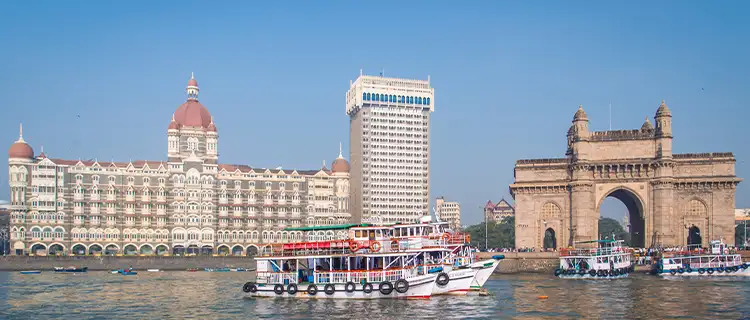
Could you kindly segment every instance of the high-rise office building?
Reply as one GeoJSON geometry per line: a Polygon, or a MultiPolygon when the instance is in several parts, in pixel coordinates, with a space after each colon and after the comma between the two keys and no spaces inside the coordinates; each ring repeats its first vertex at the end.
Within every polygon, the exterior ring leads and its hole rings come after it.
{"type": "Polygon", "coordinates": [[[360,71],[360,76],[352,82],[346,95],[346,112],[350,117],[351,204],[352,221],[404,222],[412,222],[429,213],[429,143],[430,115],[434,110],[434,90],[430,84],[430,80],[417,80],[364,75],[360,71]]]}

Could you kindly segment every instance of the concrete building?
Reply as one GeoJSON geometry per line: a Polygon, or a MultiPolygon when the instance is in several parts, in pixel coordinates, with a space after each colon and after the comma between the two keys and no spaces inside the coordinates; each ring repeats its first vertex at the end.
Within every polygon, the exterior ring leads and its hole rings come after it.
{"type": "Polygon", "coordinates": [[[434,110],[434,91],[429,80],[416,80],[363,75],[360,71],[360,76],[351,83],[346,95],[346,112],[350,117],[351,202],[351,213],[354,221],[393,222],[412,222],[429,213],[429,143],[430,115],[434,110]]]}
{"type": "Polygon", "coordinates": [[[461,210],[459,202],[454,202],[446,201],[444,197],[437,197],[436,200],[436,209],[435,213],[437,218],[444,222],[448,222],[450,226],[453,230],[461,230],[461,210]]]}
{"type": "Polygon", "coordinates": [[[515,212],[515,208],[504,199],[501,199],[498,203],[494,203],[489,199],[484,208],[485,217],[488,222],[501,222],[505,218],[514,216],[515,212]]]}
{"type": "Polygon", "coordinates": [[[690,244],[701,244],[706,248],[712,240],[724,239],[729,244],[734,244],[735,187],[742,181],[735,174],[735,158],[732,153],[672,154],[672,113],[663,100],[655,112],[655,127],[647,117],[640,129],[589,132],[589,118],[579,105],[567,134],[567,150],[565,158],[518,160],[515,166],[515,182],[509,186],[516,203],[516,246],[541,248],[546,234],[554,236],[558,246],[567,246],[579,241],[595,240],[599,237],[598,224],[601,202],[608,197],[619,199],[628,208],[631,239],[634,247],[667,246],[682,246],[690,244]]]}
{"type": "Polygon", "coordinates": [[[187,85],[187,100],[174,112],[167,129],[167,159],[151,161],[109,162],[71,160],[50,158],[43,152],[37,155],[23,137],[22,128],[18,139],[9,149],[11,232],[12,253],[45,252],[152,254],[179,253],[223,253],[242,254],[254,252],[271,243],[295,241],[310,238],[342,237],[342,234],[316,234],[282,230],[286,227],[345,223],[350,221],[349,204],[349,165],[340,153],[329,171],[325,166],[315,170],[271,169],[219,163],[219,134],[215,123],[208,110],[198,100],[198,83],[192,76],[187,85]]]}

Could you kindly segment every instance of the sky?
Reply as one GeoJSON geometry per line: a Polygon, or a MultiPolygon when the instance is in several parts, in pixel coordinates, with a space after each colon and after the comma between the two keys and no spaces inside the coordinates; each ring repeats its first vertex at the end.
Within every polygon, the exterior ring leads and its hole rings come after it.
{"type": "MultiPolygon", "coordinates": [[[[750,23],[746,18],[750,3],[739,1],[464,1],[366,1],[220,1],[142,1],[4,2],[0,4],[0,136],[8,147],[18,138],[18,123],[24,124],[24,137],[38,153],[42,146],[49,157],[106,161],[166,160],[166,130],[173,112],[187,98],[183,90],[192,71],[201,86],[200,100],[211,113],[220,133],[220,163],[316,170],[336,157],[340,141],[347,155],[349,121],[345,111],[345,92],[362,68],[366,74],[430,80],[436,92],[431,122],[431,197],[443,196],[461,203],[465,225],[482,220],[481,206],[488,200],[512,199],[507,188],[513,180],[513,166],[517,159],[564,157],[567,130],[579,103],[588,112],[591,130],[608,130],[610,115],[613,129],[639,129],[646,116],[652,118],[660,102],[665,99],[673,114],[674,153],[733,152],[737,158],[736,173],[743,178],[750,170],[746,143],[750,76],[750,23]]],[[[750,187],[746,181],[737,188],[736,207],[750,207],[750,187]]],[[[616,199],[605,203],[602,214],[622,218],[624,206],[616,199]]],[[[0,200],[9,198],[8,183],[0,183],[0,200]]],[[[0,180],[8,181],[7,170],[0,170],[0,180]]]]}

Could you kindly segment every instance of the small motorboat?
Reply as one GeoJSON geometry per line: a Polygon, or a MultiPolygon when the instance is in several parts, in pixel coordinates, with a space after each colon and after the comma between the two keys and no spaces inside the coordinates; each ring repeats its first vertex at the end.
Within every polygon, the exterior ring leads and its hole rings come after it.
{"type": "Polygon", "coordinates": [[[40,270],[28,270],[24,271],[20,271],[20,274],[40,274],[43,272],[40,270]]]}
{"type": "Polygon", "coordinates": [[[131,268],[127,269],[122,269],[111,272],[114,274],[114,273],[118,273],[124,275],[136,275],[137,273],[134,269],[131,268]]]}
{"type": "Polygon", "coordinates": [[[113,270],[109,272],[111,272],[111,274],[119,274],[120,272],[120,270],[113,270]]]}
{"type": "Polygon", "coordinates": [[[204,270],[207,272],[228,272],[231,270],[228,268],[205,268],[204,270]]]}
{"type": "Polygon", "coordinates": [[[196,272],[200,269],[194,268],[189,268],[185,271],[192,272],[196,272]]]}
{"type": "Polygon", "coordinates": [[[147,269],[147,272],[161,272],[161,270],[159,269],[147,269]]]}
{"type": "Polygon", "coordinates": [[[55,266],[54,271],[58,273],[83,273],[88,271],[88,267],[56,267],[55,266]]]}

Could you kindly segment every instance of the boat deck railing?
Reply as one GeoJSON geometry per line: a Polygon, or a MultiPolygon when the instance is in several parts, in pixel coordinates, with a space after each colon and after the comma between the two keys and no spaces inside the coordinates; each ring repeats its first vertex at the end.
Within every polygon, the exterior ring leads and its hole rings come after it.
{"type": "Polygon", "coordinates": [[[325,283],[345,283],[349,282],[360,283],[364,281],[368,283],[379,283],[383,281],[387,281],[394,282],[402,278],[406,279],[423,274],[422,269],[412,268],[396,268],[398,269],[378,270],[357,270],[347,271],[343,270],[331,271],[316,271],[310,276],[302,276],[295,272],[257,272],[257,283],[266,284],[287,284],[304,282],[325,283]]]}
{"type": "Polygon", "coordinates": [[[560,257],[573,256],[602,256],[607,255],[628,254],[631,252],[625,248],[619,247],[610,247],[608,248],[582,249],[562,249],[560,253],[560,257]]]}
{"type": "Polygon", "coordinates": [[[259,256],[263,257],[280,256],[299,256],[322,255],[337,255],[357,253],[394,253],[407,252],[411,250],[416,250],[434,248],[442,248],[451,245],[450,240],[445,238],[431,239],[423,237],[417,238],[410,238],[387,240],[382,241],[374,240],[336,240],[309,242],[301,242],[272,245],[261,252],[259,256]]]}

